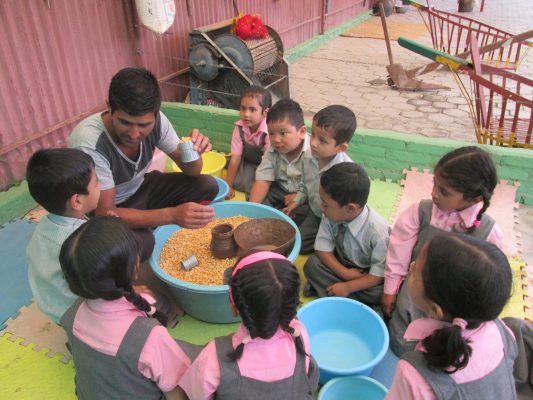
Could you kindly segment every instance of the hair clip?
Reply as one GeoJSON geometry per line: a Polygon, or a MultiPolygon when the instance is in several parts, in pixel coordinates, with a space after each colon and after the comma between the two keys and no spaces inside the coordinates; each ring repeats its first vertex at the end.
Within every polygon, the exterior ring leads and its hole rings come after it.
{"type": "Polygon", "coordinates": [[[461,331],[462,330],[466,329],[468,322],[465,320],[461,318],[454,318],[452,321],[452,325],[460,327],[461,331]]]}
{"type": "Polygon", "coordinates": [[[146,312],[147,315],[151,317],[155,314],[157,310],[156,309],[154,306],[150,306],[150,310],[146,312]]]}
{"type": "Polygon", "coordinates": [[[480,226],[481,222],[481,221],[476,219],[473,223],[473,226],[477,228],[480,226]]]}

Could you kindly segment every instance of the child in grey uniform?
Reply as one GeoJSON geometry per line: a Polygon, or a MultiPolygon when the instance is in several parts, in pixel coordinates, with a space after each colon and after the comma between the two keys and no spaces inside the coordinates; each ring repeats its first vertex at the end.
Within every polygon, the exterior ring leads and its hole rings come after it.
{"type": "Polygon", "coordinates": [[[251,188],[255,179],[255,174],[257,167],[260,163],[263,155],[270,145],[266,121],[266,116],[271,106],[271,96],[269,91],[259,86],[250,85],[241,93],[240,104],[240,120],[235,123],[235,127],[231,139],[231,155],[227,170],[226,179],[230,189],[226,198],[230,199],[234,197],[234,191],[237,190],[244,192],[248,200],[251,188]]]}
{"type": "Polygon", "coordinates": [[[304,273],[309,282],[304,289],[304,295],[317,294],[321,297],[328,296],[336,296],[349,297],[372,306],[380,304],[383,291],[383,279],[390,227],[380,215],[366,205],[370,189],[370,180],[364,168],[355,163],[345,162],[333,166],[321,175],[319,190],[323,214],[315,243],[315,253],[309,257],[304,266],[304,273]]]}
{"type": "Polygon", "coordinates": [[[305,218],[299,225],[302,240],[301,253],[308,254],[312,252],[322,213],[320,206],[319,188],[320,176],[326,170],[339,163],[352,161],[346,153],[350,141],[356,128],[356,116],[350,109],[341,105],[331,105],[321,110],[313,117],[310,147],[303,155],[303,170],[302,179],[295,197],[284,211],[292,217],[298,208],[304,204],[308,203],[312,212],[308,212],[305,218]]]}
{"type": "Polygon", "coordinates": [[[189,398],[194,400],[221,399],[301,400],[305,399],[312,400],[318,385],[318,371],[314,360],[309,354],[309,339],[304,325],[295,318],[299,300],[299,275],[293,264],[283,256],[272,252],[263,251],[246,256],[240,260],[233,270],[230,282],[230,302],[235,315],[241,315],[243,323],[233,335],[217,338],[205,347],[179,383],[189,398]]]}
{"type": "MultiPolygon", "coordinates": [[[[292,99],[282,99],[275,104],[267,115],[267,123],[271,146],[266,152],[256,172],[255,180],[250,195],[250,201],[265,204],[280,210],[284,209],[294,198],[302,178],[303,162],[303,154],[309,147],[309,138],[305,124],[303,112],[299,104],[292,99]]],[[[296,223],[301,222],[308,211],[308,207],[303,206],[298,208],[295,219],[296,223]]]]}
{"type": "Polygon", "coordinates": [[[62,270],[72,292],[81,297],[61,318],[61,324],[67,333],[76,371],[76,394],[79,399],[159,399],[163,397],[177,399],[182,393],[178,381],[199,351],[201,347],[183,342],[176,342],[165,329],[166,317],[155,309],[153,296],[139,292],[132,286],[132,280],[139,268],[139,245],[136,236],[118,217],[95,217],[79,227],[63,244],[59,257],[62,270]]]}
{"type": "Polygon", "coordinates": [[[412,321],[403,338],[418,343],[414,351],[403,354],[398,364],[395,377],[387,398],[407,400],[422,399],[517,399],[513,373],[513,365],[518,349],[512,334],[498,317],[509,299],[512,289],[512,272],[506,257],[495,245],[475,237],[462,234],[440,233],[424,245],[414,264],[406,285],[411,299],[429,317],[412,321]]]}

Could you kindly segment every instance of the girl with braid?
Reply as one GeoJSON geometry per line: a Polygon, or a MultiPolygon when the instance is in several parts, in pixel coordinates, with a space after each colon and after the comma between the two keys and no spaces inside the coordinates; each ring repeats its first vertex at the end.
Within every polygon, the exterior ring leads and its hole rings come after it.
{"type": "Polygon", "coordinates": [[[276,400],[283,399],[292,400],[313,399],[318,383],[318,371],[314,360],[309,354],[309,338],[304,326],[295,318],[299,300],[300,279],[297,271],[293,264],[282,255],[266,251],[261,251],[242,258],[233,269],[230,281],[230,301],[233,312],[242,318],[242,324],[233,335],[218,338],[208,343],[183,377],[179,383],[190,399],[196,400],[213,399],[229,399],[233,400],[246,399],[276,400]]]}
{"type": "Polygon", "coordinates": [[[191,363],[191,359],[201,349],[188,343],[175,341],[165,328],[166,316],[155,309],[153,296],[145,293],[138,293],[132,285],[132,281],[139,267],[140,247],[135,235],[118,217],[95,217],[79,227],[63,244],[60,253],[60,264],[71,291],[80,297],[61,319],[61,324],[67,333],[76,371],[76,394],[79,399],[162,399],[182,399],[182,392],[177,383],[191,363]]]}
{"type": "Polygon", "coordinates": [[[458,232],[468,234],[488,241],[501,248],[503,237],[502,231],[491,217],[485,214],[497,183],[497,175],[495,166],[489,154],[478,147],[469,146],[456,149],[444,155],[438,162],[434,170],[434,182],[431,198],[414,204],[405,210],[396,221],[391,234],[386,259],[384,290],[382,305],[385,316],[390,317],[389,328],[391,349],[399,356],[405,352],[413,349],[414,343],[407,343],[402,337],[410,321],[425,316],[408,298],[406,287],[402,284],[408,275],[410,263],[415,260],[423,245],[439,232],[458,232]]]}
{"type": "Polygon", "coordinates": [[[412,268],[407,287],[412,301],[429,317],[412,321],[404,335],[417,343],[416,350],[404,354],[398,364],[392,386],[385,399],[420,400],[447,399],[517,399],[513,368],[518,349],[514,336],[498,317],[512,292],[512,272],[506,257],[495,245],[470,235],[458,234],[439,234],[423,247],[412,268]]]}

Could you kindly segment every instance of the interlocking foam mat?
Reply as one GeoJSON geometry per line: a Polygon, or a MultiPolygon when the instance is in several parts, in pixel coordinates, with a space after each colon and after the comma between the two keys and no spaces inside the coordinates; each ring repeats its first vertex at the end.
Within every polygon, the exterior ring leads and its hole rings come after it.
{"type": "Polygon", "coordinates": [[[0,303],[0,330],[5,328],[4,322],[10,317],[14,317],[22,306],[31,304],[32,296],[27,277],[27,271],[26,246],[35,228],[36,224],[30,222],[26,220],[17,219],[5,225],[0,228],[0,252],[2,259],[0,266],[0,292],[2,296],[0,303]]]}
{"type": "MultiPolygon", "coordinates": [[[[25,248],[35,224],[24,221],[16,221],[0,230],[0,237],[7,232],[6,240],[11,239],[14,243],[8,246],[6,254],[19,253],[18,258],[9,258],[7,264],[14,265],[25,272],[13,282],[12,268],[0,267],[0,284],[15,290],[16,301],[12,311],[8,312],[2,321],[10,317],[6,322],[7,326],[0,334],[0,352],[2,360],[0,364],[0,398],[13,399],[33,399],[37,398],[56,399],[74,399],[74,366],[64,346],[64,332],[39,311],[34,303],[28,307],[23,306],[30,304],[31,294],[27,286],[25,248]],[[23,297],[17,293],[22,289],[28,289],[23,297]]],[[[391,223],[396,210],[401,208],[403,204],[412,200],[412,196],[408,192],[413,190],[420,194],[418,198],[427,198],[429,191],[407,177],[404,188],[395,183],[378,181],[372,181],[369,205],[391,223]]],[[[238,324],[212,324],[203,322],[185,315],[176,327],[169,331],[173,337],[198,344],[204,344],[214,337],[231,333],[236,330],[238,324]]],[[[515,293],[504,314],[525,317],[529,314],[524,308],[524,298],[527,294],[524,263],[517,257],[511,259],[515,276],[515,293]]],[[[389,351],[384,359],[375,369],[372,376],[390,387],[398,359],[389,351]]],[[[303,279],[302,269],[307,257],[299,256],[295,263],[303,279]]],[[[302,304],[313,300],[301,297],[302,304]]],[[[243,200],[239,193],[237,199],[243,200]]],[[[0,246],[4,245],[4,241],[0,241],[0,246]]]]}
{"type": "Polygon", "coordinates": [[[60,360],[60,356],[52,358],[45,355],[45,349],[38,351],[32,349],[30,345],[26,346],[19,344],[23,339],[18,339],[14,342],[9,340],[9,334],[3,334],[0,338],[0,350],[2,362],[0,364],[0,398],[5,399],[76,399],[74,392],[74,367],[72,362],[65,364],[60,360]]]}

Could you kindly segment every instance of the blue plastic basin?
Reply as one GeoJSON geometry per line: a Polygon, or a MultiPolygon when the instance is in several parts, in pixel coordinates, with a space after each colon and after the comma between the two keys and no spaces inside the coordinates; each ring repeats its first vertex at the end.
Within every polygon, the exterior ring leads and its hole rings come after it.
{"type": "Polygon", "coordinates": [[[367,306],[355,300],[337,297],[330,297],[312,301],[301,308],[298,312],[298,317],[305,326],[310,336],[311,353],[315,358],[320,370],[320,380],[322,384],[336,377],[358,375],[370,375],[374,367],[384,356],[387,350],[389,342],[388,332],[384,323],[377,313],[367,306]]]}
{"type": "MultiPolygon", "coordinates": [[[[155,247],[150,260],[150,264],[155,274],[162,280],[170,286],[171,291],[179,304],[186,313],[200,320],[213,323],[231,323],[241,320],[232,315],[229,304],[229,285],[200,285],[179,280],[167,274],[160,266],[160,254],[169,237],[176,231],[182,229],[177,225],[164,225],[154,230],[155,240],[155,247]]],[[[245,202],[232,202],[221,202],[212,204],[217,218],[222,218],[240,215],[255,218],[277,218],[288,222],[295,228],[296,232],[294,244],[287,258],[294,262],[299,254],[301,243],[301,237],[297,226],[288,216],[273,208],[260,204],[245,202]]]]}
{"type": "Polygon", "coordinates": [[[352,376],[348,377],[341,377],[333,379],[326,383],[320,390],[317,400],[383,400],[387,393],[387,388],[377,381],[371,378],[363,376],[352,376]]]}
{"type": "Polygon", "coordinates": [[[215,198],[213,199],[212,203],[216,203],[224,201],[224,200],[227,195],[229,191],[229,186],[226,181],[218,177],[214,176],[218,186],[218,192],[215,198]]]}

